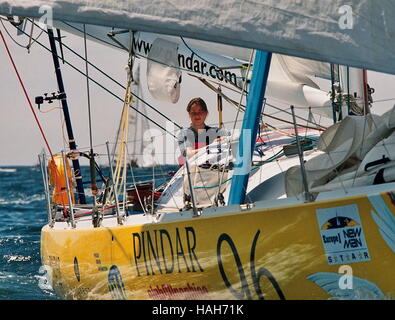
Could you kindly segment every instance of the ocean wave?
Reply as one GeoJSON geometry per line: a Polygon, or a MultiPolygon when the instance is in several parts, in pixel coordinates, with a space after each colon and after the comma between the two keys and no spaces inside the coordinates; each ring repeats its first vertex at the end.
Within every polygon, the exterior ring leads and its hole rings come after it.
{"type": "Polygon", "coordinates": [[[7,236],[9,237],[0,239],[0,247],[3,244],[9,243],[10,242],[14,244],[23,244],[25,243],[25,239],[22,238],[22,236],[7,236]]]}
{"type": "Polygon", "coordinates": [[[33,194],[33,195],[15,199],[10,199],[0,198],[0,205],[24,205],[29,204],[33,202],[44,201],[45,199],[45,195],[41,194],[33,194]]]}
{"type": "Polygon", "coordinates": [[[31,256],[15,255],[3,255],[3,257],[6,261],[7,263],[14,262],[24,262],[29,261],[33,258],[31,256]]]}
{"type": "Polygon", "coordinates": [[[16,276],[16,274],[15,273],[5,272],[0,272],[0,279],[6,279],[15,278],[16,276]]]}
{"type": "Polygon", "coordinates": [[[17,171],[17,169],[15,168],[0,168],[0,172],[9,173],[13,173],[17,171]]]}

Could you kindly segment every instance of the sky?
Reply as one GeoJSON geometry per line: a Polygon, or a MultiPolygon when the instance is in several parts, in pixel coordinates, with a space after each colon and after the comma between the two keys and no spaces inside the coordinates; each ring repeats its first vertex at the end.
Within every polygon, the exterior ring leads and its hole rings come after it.
{"type": "MultiPolygon", "coordinates": [[[[1,98],[0,103],[0,143],[1,149],[0,166],[19,165],[35,165],[38,161],[37,156],[44,146],[44,142],[29,106],[7,55],[1,42],[0,51],[1,98]]],[[[4,35],[34,108],[52,150],[58,153],[63,147],[62,120],[59,101],[41,106],[41,113],[34,103],[34,97],[57,91],[57,84],[51,54],[37,44],[33,44],[29,54],[26,49],[15,44],[3,30],[4,35]]],[[[93,138],[93,145],[100,149],[99,153],[105,153],[104,145],[106,141],[113,141],[117,130],[123,105],[121,101],[115,98],[93,83],[89,83],[93,138]]],[[[88,106],[86,78],[74,70],[70,66],[61,64],[63,79],[75,138],[78,148],[86,150],[90,146],[88,106]]],[[[165,114],[180,126],[188,126],[190,122],[186,110],[187,103],[194,97],[201,96],[207,103],[210,111],[206,122],[215,124],[217,120],[216,105],[216,94],[207,91],[199,81],[190,77],[183,77],[180,98],[176,104],[166,103],[153,99],[144,85],[143,88],[144,99],[165,114]]],[[[126,86],[126,68],[128,57],[127,53],[110,48],[88,40],[87,45],[88,59],[119,82],[126,86]]],[[[124,90],[90,67],[89,75],[120,97],[124,97],[124,90]]],[[[64,32],[63,42],[84,56],[84,39],[64,32]]],[[[85,63],[65,49],[65,59],[85,72],[85,63]]],[[[166,120],[155,112],[147,107],[147,116],[166,128],[166,120]]],[[[141,83],[146,83],[146,62],[140,59],[142,64],[141,69],[141,83]]],[[[229,109],[224,112],[224,121],[232,121],[234,111],[229,109]]],[[[21,44],[26,46],[28,40],[24,35],[15,39],[21,44]]],[[[48,38],[44,33],[39,40],[48,47],[48,38]]],[[[152,131],[155,136],[164,134],[157,129],[152,131]]],[[[151,128],[158,128],[154,124],[151,128]]]]}
{"type": "MultiPolygon", "coordinates": [[[[35,165],[38,161],[37,157],[44,146],[44,142],[5,50],[4,44],[0,42],[0,166],[35,165]]],[[[58,102],[42,105],[40,112],[34,102],[36,96],[58,91],[51,54],[34,43],[30,52],[14,43],[0,26],[12,54],[36,113],[53,152],[59,152],[64,146],[61,115],[58,102]]],[[[122,109],[122,103],[91,82],[90,87],[93,144],[101,156],[98,163],[106,163],[105,150],[105,142],[114,140],[122,109]]],[[[67,65],[61,66],[75,138],[78,148],[86,150],[90,147],[86,78],[67,65]]],[[[207,123],[217,125],[216,94],[210,91],[196,79],[183,75],[180,98],[176,104],[166,103],[155,100],[143,85],[144,98],[181,126],[188,126],[190,122],[185,109],[189,100],[198,96],[204,98],[209,108],[207,123]]],[[[128,57],[126,52],[119,51],[88,40],[88,59],[121,83],[126,84],[126,74],[125,69],[128,57]]],[[[375,102],[372,110],[380,114],[392,107],[395,101],[395,76],[368,71],[368,80],[371,87],[375,88],[373,99],[378,101],[392,99],[388,101],[375,102]]],[[[124,90],[90,68],[89,75],[107,87],[118,96],[124,97],[124,90]]],[[[63,41],[83,56],[84,52],[83,39],[63,32],[63,41]]],[[[232,127],[237,112],[224,101],[224,119],[228,128],[232,127]]],[[[82,70],[85,70],[85,64],[65,49],[65,58],[82,70]]],[[[166,128],[166,120],[148,108],[148,116],[166,128]]],[[[160,151],[171,154],[167,159],[159,158],[158,162],[174,162],[174,151],[161,149],[160,151]]],[[[145,69],[145,62],[142,60],[141,82],[146,84],[145,69]]],[[[28,39],[24,36],[14,37],[20,44],[27,45],[28,39]]],[[[48,39],[45,33],[38,39],[48,46],[48,39]]],[[[5,26],[12,32],[11,26],[5,26]]],[[[162,134],[159,130],[153,134],[162,134]]],[[[238,101],[238,96],[231,97],[238,101]]]]}

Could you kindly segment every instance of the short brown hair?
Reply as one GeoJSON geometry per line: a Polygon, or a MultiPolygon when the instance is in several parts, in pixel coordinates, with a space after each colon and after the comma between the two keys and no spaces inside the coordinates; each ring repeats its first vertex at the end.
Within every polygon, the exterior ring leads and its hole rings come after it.
{"type": "Polygon", "coordinates": [[[208,112],[208,110],[207,106],[205,102],[202,98],[198,97],[199,98],[193,98],[188,104],[186,109],[188,113],[190,112],[193,105],[196,104],[200,105],[203,110],[203,111],[208,112]]]}

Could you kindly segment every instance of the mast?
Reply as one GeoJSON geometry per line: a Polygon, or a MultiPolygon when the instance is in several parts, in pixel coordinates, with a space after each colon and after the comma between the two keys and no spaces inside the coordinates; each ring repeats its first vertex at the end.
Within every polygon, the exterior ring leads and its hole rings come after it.
{"type": "Polygon", "coordinates": [[[250,170],[251,162],[257,134],[260,118],[262,111],[263,102],[268,76],[272,54],[269,52],[258,50],[255,57],[250,89],[247,98],[247,104],[243,120],[241,133],[239,138],[238,151],[236,156],[236,160],[229,197],[229,205],[245,203],[245,198],[250,170]]]}
{"type": "Polygon", "coordinates": [[[364,112],[363,114],[365,115],[369,113],[370,113],[369,102],[368,90],[367,75],[367,70],[365,69],[363,69],[363,90],[364,108],[364,112]]]}
{"type": "Polygon", "coordinates": [[[337,111],[337,106],[335,100],[336,95],[335,88],[335,77],[334,64],[332,63],[330,64],[331,78],[331,96],[332,106],[333,118],[333,122],[336,123],[337,121],[337,114],[336,109],[337,111]]]}
{"type": "Polygon", "coordinates": [[[219,85],[218,90],[217,97],[218,115],[218,124],[221,129],[223,126],[223,121],[222,117],[223,107],[221,91],[221,87],[219,85]]]}
{"type": "MultiPolygon", "coordinates": [[[[48,33],[50,45],[52,53],[53,61],[60,95],[64,96],[61,100],[62,106],[69,142],[69,147],[72,152],[77,149],[73,133],[69,111],[62,77],[56,46],[55,41],[54,34],[52,28],[48,28],[48,33]]],[[[76,180],[77,188],[77,194],[80,204],[85,204],[86,202],[80,166],[78,159],[73,159],[72,162],[74,170],[76,180]]]]}

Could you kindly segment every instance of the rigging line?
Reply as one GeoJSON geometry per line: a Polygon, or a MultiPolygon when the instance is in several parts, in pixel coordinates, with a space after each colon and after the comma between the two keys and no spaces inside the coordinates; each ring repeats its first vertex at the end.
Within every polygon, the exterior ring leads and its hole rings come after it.
{"type": "MultiPolygon", "coordinates": [[[[309,108],[309,112],[308,117],[306,120],[306,128],[304,136],[305,139],[307,136],[307,131],[308,133],[307,126],[309,122],[309,118],[311,118],[312,112],[311,113],[311,108],[309,108]]],[[[295,122],[296,124],[296,119],[295,122]]]]}
{"type": "MultiPolygon", "coordinates": [[[[199,80],[211,89],[218,93],[227,101],[233,106],[237,108],[237,102],[231,99],[211,85],[204,79],[198,78],[199,80]]],[[[264,113],[262,113],[262,115],[285,123],[291,124],[293,123],[289,121],[281,118],[276,117],[272,115],[264,113]]],[[[299,124],[297,125],[304,128],[308,129],[320,131],[325,131],[326,129],[325,127],[319,126],[314,128],[314,127],[307,126],[299,124]]],[[[301,117],[295,116],[307,122],[309,122],[317,126],[317,124],[310,121],[301,117]]],[[[245,106],[241,104],[241,109],[244,113],[245,106]]],[[[273,106],[265,102],[266,106],[267,105],[271,107],[273,106]]],[[[287,113],[289,113],[284,110],[280,109],[278,110],[283,111],[287,113]]],[[[237,122],[241,122],[243,120],[237,120],[237,122]]],[[[230,121],[228,122],[223,122],[226,123],[231,123],[230,121]]],[[[276,129],[275,127],[271,126],[272,128],[276,129]]]]}
{"type": "MultiPolygon", "coordinates": [[[[195,159],[195,169],[199,175],[202,183],[203,185],[204,190],[206,194],[207,200],[212,204],[210,205],[214,205],[213,201],[210,198],[210,196],[206,188],[205,182],[203,178],[201,170],[199,170],[199,166],[197,164],[197,159],[195,159]]],[[[220,185],[222,184],[219,184],[219,189],[218,194],[220,191],[220,185]]],[[[195,183],[196,181],[196,174],[195,176],[195,183]]],[[[195,189],[195,187],[192,188],[195,189]]]]}
{"type": "MultiPolygon", "coordinates": [[[[191,72],[198,74],[202,74],[201,73],[177,66],[170,65],[162,62],[137,53],[134,54],[137,56],[142,57],[145,59],[156,62],[156,63],[173,68],[188,72],[189,75],[195,76],[197,76],[190,73],[191,72]]],[[[161,115],[166,118],[167,117],[163,114],[162,114],[156,109],[148,104],[148,103],[136,96],[136,97],[151,108],[152,108],[161,115]]],[[[120,84],[109,76],[101,71],[102,70],[98,69],[94,66],[98,71],[102,73],[110,79],[112,80],[119,85],[123,86],[120,84]]],[[[63,44],[65,47],[78,56],[80,56],[76,52],[67,46],[67,45],[63,44]]],[[[238,86],[230,82],[230,84],[239,90],[242,90],[238,86]]],[[[81,32],[79,29],[67,24],[68,23],[62,22],[69,26],[78,31],[81,32]]],[[[180,126],[175,123],[170,119],[166,119],[172,122],[179,128],[181,128],[180,126]]],[[[100,39],[88,34],[90,36],[98,40],[100,40],[100,39]]],[[[101,40],[103,42],[107,44],[109,44],[106,42],[101,40]]],[[[228,87],[231,91],[235,89],[231,89],[228,87]]],[[[239,78],[243,78],[241,77],[236,77],[239,78]]]]}
{"type": "MultiPolygon", "coordinates": [[[[175,135],[169,132],[162,126],[155,121],[150,118],[146,115],[142,114],[142,113],[132,106],[128,106],[133,109],[147,119],[164,131],[168,133],[176,139],[175,135]]],[[[90,77],[88,77],[90,81],[91,81],[117,99],[123,102],[124,100],[105,87],[95,80],[90,77]]],[[[86,75],[81,70],[74,66],[65,59],[64,62],[76,71],[81,74],[85,77],[86,75]]],[[[45,49],[50,52],[52,51],[49,49],[44,45],[37,41],[37,45],[38,44],[45,49]]],[[[60,59],[62,58],[57,55],[55,56],[60,59]]],[[[149,106],[150,105],[143,101],[145,103],[149,106]]],[[[141,100],[139,97],[135,97],[137,98],[141,100]]]]}
{"type": "Polygon", "coordinates": [[[382,102],[390,101],[395,100],[395,98],[385,98],[387,99],[382,99],[373,101],[373,103],[382,102]]]}
{"type": "MultiPolygon", "coordinates": [[[[297,126],[305,128],[307,133],[307,129],[315,130],[319,131],[323,131],[327,130],[325,128],[315,127],[311,127],[307,125],[297,124],[297,126]]],[[[269,114],[262,113],[262,115],[285,123],[292,124],[292,122],[287,120],[276,117],[272,115],[267,115],[269,114]]],[[[311,121],[307,120],[306,119],[306,123],[312,123],[311,121]]]]}
{"type": "MultiPolygon", "coordinates": [[[[255,50],[253,49],[251,52],[250,59],[248,65],[247,71],[246,72],[246,76],[243,82],[243,84],[242,91],[240,95],[240,99],[237,108],[237,112],[236,117],[234,123],[233,130],[235,130],[239,114],[241,110],[241,105],[243,97],[247,87],[247,76],[250,70],[251,65],[255,50]]],[[[233,137],[232,135],[232,139],[233,141],[233,137]]]]}
{"type": "MultiPolygon", "coordinates": [[[[60,175],[59,171],[55,163],[54,155],[46,137],[42,127],[35,112],[31,101],[27,92],[24,84],[17,68],[11,53],[8,47],[7,43],[1,30],[0,31],[0,37],[1,37],[8,55],[13,67],[19,82],[24,93],[25,97],[32,112],[35,120],[38,126],[40,132],[52,159],[51,166],[54,165],[55,167],[55,182],[58,183],[58,178],[59,180],[60,175]]],[[[66,207],[62,197],[63,214],[66,216],[66,207]]]]}
{"type": "Polygon", "coordinates": [[[320,124],[322,119],[322,115],[320,113],[318,123],[317,122],[315,118],[315,116],[313,112],[311,118],[313,122],[313,123],[317,123],[315,124],[321,126],[320,124]]]}
{"type": "MultiPolygon", "coordinates": [[[[125,172],[125,166],[122,165],[122,157],[125,157],[126,155],[124,148],[124,142],[127,135],[127,121],[129,113],[129,109],[128,109],[127,105],[129,101],[129,86],[125,93],[125,97],[124,102],[123,109],[126,113],[122,113],[122,120],[118,131],[121,135],[114,145],[112,153],[112,157],[111,161],[114,162],[116,157],[116,166],[114,172],[114,188],[118,190],[116,190],[117,194],[122,185],[123,181],[123,175],[120,179],[120,174],[125,172]],[[116,150],[118,146],[117,157],[116,154],[116,150]]],[[[127,78],[130,79],[130,77],[127,78]]]]}
{"type": "Polygon", "coordinates": [[[39,109],[40,114],[41,113],[47,113],[51,112],[56,109],[61,109],[61,107],[57,106],[55,106],[51,108],[48,110],[44,110],[46,111],[39,109]]]}
{"type": "MultiPolygon", "coordinates": [[[[264,129],[266,132],[266,136],[269,142],[271,148],[270,148],[273,153],[273,156],[271,157],[275,157],[279,154],[274,152],[274,146],[272,142],[271,141],[270,136],[270,132],[269,132],[267,127],[264,128],[264,129]]],[[[284,174],[284,172],[277,158],[275,159],[277,164],[280,169],[281,173],[284,174]]]]}
{"type": "MultiPolygon", "coordinates": [[[[126,107],[125,102],[122,108],[121,116],[120,118],[118,127],[116,137],[113,144],[113,147],[112,152],[114,158],[119,139],[121,129],[124,116],[124,113],[128,110],[124,107],[126,107]]],[[[125,95],[125,100],[126,98],[126,93],[125,95]]]]}
{"type": "Polygon", "coordinates": [[[62,108],[59,108],[59,114],[61,126],[62,141],[63,145],[63,150],[66,150],[67,148],[67,144],[68,140],[65,135],[65,120],[63,115],[62,108]]]}
{"type": "Polygon", "coordinates": [[[220,69],[220,67],[204,58],[198,54],[191,48],[189,46],[186,42],[182,36],[180,36],[181,39],[185,46],[195,55],[204,61],[214,66],[218,69],[220,69]]]}
{"type": "MultiPolygon", "coordinates": [[[[251,65],[252,65],[252,61],[254,54],[255,50],[253,49],[251,52],[249,61],[248,66],[246,72],[246,77],[244,78],[242,90],[240,94],[240,98],[239,102],[237,106],[237,111],[236,116],[234,121],[233,130],[232,136],[229,139],[228,148],[228,152],[225,159],[225,164],[229,161],[228,160],[229,156],[231,152],[231,141],[233,141],[234,136],[238,118],[239,114],[241,110],[241,105],[247,86],[247,77],[249,73],[251,65]]],[[[222,170],[221,175],[219,182],[220,186],[224,178],[225,170],[226,165],[225,165],[224,165],[222,170]]],[[[219,188],[217,196],[218,199],[220,197],[219,196],[221,188],[219,188]]]]}
{"type": "Polygon", "coordinates": [[[266,126],[272,129],[272,131],[277,132],[278,134],[278,132],[286,136],[290,137],[295,138],[295,134],[289,133],[285,131],[267,123],[265,123],[266,126]]]}
{"type": "MultiPolygon", "coordinates": [[[[363,138],[359,152],[362,153],[364,141],[365,141],[365,128],[367,120],[367,114],[364,115],[365,119],[363,133],[363,138]]],[[[390,155],[388,148],[387,150],[387,145],[384,141],[384,139],[379,142],[381,142],[383,147],[387,153],[387,155],[390,155]]],[[[376,130],[378,129],[378,127],[373,117],[371,119],[372,123],[376,130]]],[[[353,180],[352,186],[354,186],[355,181],[357,177],[357,171],[359,170],[356,170],[353,180]]],[[[367,135],[368,137],[369,135],[370,131],[367,135]]],[[[364,156],[368,153],[366,152],[364,156]]],[[[361,162],[363,160],[362,158],[361,162]]],[[[361,155],[362,157],[362,154],[361,155]]]]}
{"type": "MultiPolygon", "coordinates": [[[[23,45],[17,42],[13,37],[5,26],[2,20],[4,20],[9,21],[5,19],[1,19],[0,21],[3,27],[7,34],[15,44],[25,49],[30,50],[31,46],[40,38],[44,31],[43,29],[36,38],[28,42],[31,42],[26,45],[23,45]]],[[[15,28],[23,32],[25,32],[19,29],[15,26],[15,28]]],[[[31,35],[30,34],[29,39],[31,39],[31,35]]],[[[25,35],[27,35],[26,32],[25,35]]]]}
{"type": "MultiPolygon", "coordinates": [[[[336,167],[334,169],[334,170],[336,174],[336,178],[339,180],[342,187],[346,195],[348,193],[344,185],[342,178],[340,177],[340,173],[335,165],[333,160],[331,156],[331,152],[326,152],[324,153],[328,155],[330,162],[331,160],[332,166],[336,167]]],[[[325,146],[325,149],[327,149],[328,145],[326,143],[325,139],[320,139],[325,146]]],[[[314,115],[312,118],[315,121],[314,115]]],[[[334,151],[333,153],[335,153],[334,151]]],[[[340,153],[342,153],[341,151],[340,153]]]]}
{"type": "MultiPolygon", "coordinates": [[[[224,93],[213,86],[205,79],[192,75],[198,79],[209,88],[211,89],[218,94],[219,94],[228,102],[236,107],[238,103],[232,99],[226,96],[224,93]]],[[[273,119],[287,123],[292,124],[292,122],[273,116],[274,112],[273,114],[262,113],[262,115],[273,119]]],[[[291,114],[285,110],[284,110],[266,102],[265,101],[265,105],[276,109],[280,111],[276,112],[276,113],[280,112],[284,112],[288,114],[291,114]]],[[[307,127],[307,128],[315,130],[323,131],[327,129],[319,124],[317,128],[307,127]]],[[[300,119],[309,123],[315,124],[317,127],[317,124],[312,122],[307,119],[295,115],[295,117],[300,119]]],[[[244,113],[245,107],[243,104],[240,104],[241,108],[241,112],[242,110],[244,113]]],[[[237,123],[243,120],[236,120],[237,123]]],[[[297,124],[299,125],[297,126],[301,126],[305,127],[305,126],[297,124]]],[[[223,122],[226,123],[231,123],[230,121],[228,122],[223,122]]],[[[233,123],[236,121],[231,121],[233,123]]]]}
{"type": "MultiPolygon", "coordinates": [[[[259,169],[264,165],[276,160],[276,161],[284,155],[283,151],[281,150],[279,151],[269,158],[265,160],[251,168],[250,172],[252,172],[259,169]]],[[[205,188],[208,189],[220,187],[220,185],[218,184],[216,185],[207,186],[199,187],[193,187],[193,189],[201,189],[205,188]]],[[[222,182],[221,185],[222,185],[229,181],[233,179],[233,177],[231,177],[222,182]]]]}
{"type": "MultiPolygon", "coordinates": [[[[168,175],[163,172],[163,170],[162,168],[161,173],[156,173],[155,176],[158,177],[160,178],[158,179],[164,179],[168,177],[168,175]]],[[[137,178],[152,177],[152,172],[151,174],[137,175],[134,176],[137,178]]],[[[158,168],[160,167],[159,165],[158,168]]]]}
{"type": "Polygon", "coordinates": [[[130,72],[131,71],[127,72],[127,83],[125,88],[125,92],[122,110],[120,121],[119,123],[116,137],[112,152],[113,156],[112,160],[114,160],[116,151],[120,137],[121,131],[124,126],[125,118],[129,117],[128,107],[130,104],[130,86],[131,76],[130,72]]]}
{"type": "MultiPolygon", "coordinates": [[[[191,72],[196,74],[200,74],[202,73],[187,68],[183,68],[179,66],[173,65],[168,64],[149,57],[139,53],[135,52],[135,55],[146,59],[155,62],[164,66],[170,67],[176,69],[190,73],[191,72]]],[[[191,51],[193,55],[195,55],[200,58],[204,61],[217,68],[218,69],[214,71],[222,70],[221,69],[220,67],[213,63],[205,59],[199,55],[192,49],[189,47],[182,37],[180,37],[184,43],[187,48],[191,51]]],[[[230,82],[234,87],[240,90],[242,88],[240,88],[236,85],[230,82]]],[[[238,78],[243,79],[242,75],[241,77],[236,75],[236,79],[238,78]]],[[[242,68],[242,65],[240,65],[240,68],[242,68]]],[[[226,67],[221,68],[226,69],[226,67]]],[[[242,62],[236,61],[240,63],[242,62]]]]}
{"type": "Polygon", "coordinates": [[[0,31],[0,35],[5,46],[6,50],[11,62],[17,77],[24,93],[26,99],[35,119],[48,150],[50,153],[52,159],[54,159],[53,154],[46,137],[44,133],[43,129],[38,119],[25,87],[20,75],[13,58],[7,44],[2,32],[0,31]]]}
{"type": "MultiPolygon", "coordinates": [[[[183,67],[185,68],[176,65],[165,63],[161,61],[155,59],[139,53],[136,53],[136,57],[142,58],[162,65],[168,67],[182,71],[186,72],[190,75],[196,74],[201,75],[202,75],[202,73],[198,71],[193,70],[183,67]]],[[[231,86],[232,86],[240,91],[241,89],[238,85],[233,83],[228,79],[225,77],[224,79],[225,83],[231,86]]],[[[244,77],[235,75],[234,73],[236,79],[244,79],[244,77]]],[[[229,89],[231,88],[227,86],[228,90],[229,89]]],[[[217,75],[216,73],[216,78],[218,79],[217,75]]],[[[213,74],[211,76],[214,78],[213,74]]],[[[217,69],[220,70],[222,69],[217,69]]],[[[218,80],[221,81],[223,80],[218,80]]]]}
{"type": "Polygon", "coordinates": [[[155,214],[154,205],[155,187],[155,166],[156,162],[154,159],[152,167],[152,184],[151,207],[151,213],[153,216],[154,212],[155,214]]]}
{"type": "MultiPolygon", "coordinates": [[[[365,133],[367,121],[367,118],[366,107],[364,107],[364,123],[362,137],[362,141],[361,145],[359,149],[359,152],[362,153],[363,146],[365,139],[365,133]]],[[[356,170],[355,173],[352,184],[352,188],[354,185],[355,181],[357,177],[358,170],[356,170]]]]}
{"type": "Polygon", "coordinates": [[[350,114],[351,110],[350,93],[350,70],[349,66],[346,66],[346,77],[347,95],[347,109],[348,115],[350,114]]]}
{"type": "MultiPolygon", "coordinates": [[[[110,45],[108,46],[114,47],[118,49],[124,49],[120,46],[114,45],[114,42],[108,42],[89,33],[86,34],[99,42],[104,43],[106,45],[110,45]]],[[[65,21],[61,20],[63,21],[60,22],[75,30],[79,32],[81,32],[83,31],[65,21]]]]}
{"type": "MultiPolygon", "coordinates": [[[[159,114],[167,120],[171,122],[177,126],[178,128],[182,128],[181,127],[171,119],[157,109],[147,102],[138,96],[132,93],[133,96],[159,114]]],[[[100,73],[112,81],[123,89],[126,90],[126,88],[119,82],[92,63],[88,61],[88,64],[91,66],[100,73]]],[[[72,49],[67,45],[63,43],[62,44],[63,46],[69,50],[78,57],[83,60],[85,60],[82,56],[72,49]]],[[[41,28],[40,26],[35,23],[34,22],[35,26],[36,26],[40,28],[43,32],[47,32],[46,30],[41,28]]],[[[22,32],[26,35],[27,35],[23,30],[22,32]]],[[[147,117],[146,117],[149,121],[151,119],[147,117]]],[[[54,39],[58,41],[60,40],[56,39],[54,39]]]]}
{"type": "Polygon", "coordinates": [[[30,53],[30,49],[32,44],[32,38],[34,26],[35,25],[31,24],[31,29],[29,37],[29,42],[27,46],[26,45],[26,49],[28,50],[28,53],[30,53]]]}
{"type": "Polygon", "coordinates": [[[90,146],[91,150],[93,150],[92,133],[92,128],[91,109],[90,97],[89,82],[89,70],[87,61],[88,61],[87,45],[86,32],[86,26],[87,25],[83,24],[84,34],[84,42],[85,62],[86,76],[87,96],[88,115],[89,129],[90,146]]]}
{"type": "MultiPolygon", "coordinates": [[[[317,123],[304,118],[299,116],[295,115],[295,117],[303,121],[306,121],[319,127],[325,130],[327,129],[326,127],[321,125],[317,123]]],[[[290,115],[292,114],[284,109],[282,109],[271,104],[266,102],[266,105],[279,111],[279,112],[283,112],[290,115]]],[[[314,107],[310,106],[309,106],[310,109],[314,107]]]]}
{"type": "MultiPolygon", "coordinates": [[[[150,58],[147,56],[145,56],[136,52],[135,53],[136,57],[141,57],[147,60],[149,60],[165,66],[177,69],[190,73],[190,72],[198,74],[202,74],[201,73],[191,70],[184,68],[182,68],[179,66],[170,65],[154,59],[150,58]]],[[[108,45],[109,43],[98,38],[90,34],[87,34],[91,37],[101,42],[103,42],[108,45]]],[[[75,27],[70,25],[63,21],[61,21],[70,27],[74,29],[79,32],[83,32],[81,30],[75,27]]],[[[232,85],[239,90],[242,89],[232,83],[229,83],[232,85]]],[[[119,48],[121,47],[114,46],[115,47],[119,49],[123,49],[124,51],[124,48],[119,48]]],[[[66,46],[69,50],[73,52],[71,49],[66,46]]],[[[240,77],[235,77],[238,78],[242,78],[240,77]]],[[[109,44],[113,46],[113,44],[109,44]]],[[[208,62],[211,64],[213,63],[208,62]]],[[[145,103],[148,105],[150,104],[145,103]]]]}

